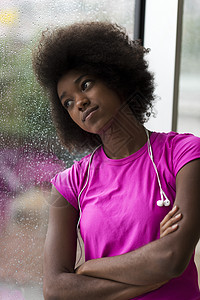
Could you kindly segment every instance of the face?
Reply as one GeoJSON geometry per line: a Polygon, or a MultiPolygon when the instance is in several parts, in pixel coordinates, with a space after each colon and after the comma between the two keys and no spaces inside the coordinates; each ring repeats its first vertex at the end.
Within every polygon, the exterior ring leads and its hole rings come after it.
{"type": "Polygon", "coordinates": [[[74,70],[70,71],[60,79],[57,86],[57,90],[59,98],[63,106],[68,112],[73,121],[84,130],[88,132],[97,134],[101,132],[105,126],[112,122],[113,118],[119,110],[122,104],[122,100],[115,91],[110,89],[100,80],[92,75],[87,74],[77,71],[74,70]]]}

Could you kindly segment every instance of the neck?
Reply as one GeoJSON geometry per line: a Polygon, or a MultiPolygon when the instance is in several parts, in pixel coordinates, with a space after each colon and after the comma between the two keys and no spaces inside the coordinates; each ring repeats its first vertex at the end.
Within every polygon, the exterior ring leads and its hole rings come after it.
{"type": "Polygon", "coordinates": [[[103,145],[104,151],[107,156],[112,159],[119,159],[124,158],[136,152],[146,143],[147,139],[145,129],[142,124],[138,122],[128,107],[127,109],[122,112],[118,112],[114,118],[107,124],[99,134],[101,138],[103,145]]]}

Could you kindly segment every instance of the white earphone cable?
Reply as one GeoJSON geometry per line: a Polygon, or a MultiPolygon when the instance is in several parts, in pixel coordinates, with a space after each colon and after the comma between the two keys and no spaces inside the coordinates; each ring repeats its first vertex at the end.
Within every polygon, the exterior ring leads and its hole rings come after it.
{"type": "MultiPolygon", "coordinates": [[[[154,161],[153,156],[152,150],[150,142],[148,130],[145,128],[146,133],[147,137],[148,153],[152,162],[153,165],[156,173],[159,186],[160,190],[161,201],[164,203],[164,199],[168,201],[168,203],[170,203],[165,193],[162,188],[158,172],[157,168],[154,161]]],[[[168,206],[167,204],[166,206],[168,206]]]]}
{"type": "Polygon", "coordinates": [[[82,250],[81,243],[79,237],[78,230],[81,218],[82,212],[80,202],[80,198],[82,193],[86,187],[88,183],[89,179],[90,166],[91,166],[92,159],[97,149],[101,146],[103,145],[101,143],[92,153],[90,157],[87,173],[87,178],[86,182],[84,186],[80,192],[78,196],[77,202],[78,200],[79,214],[79,218],[77,224],[76,231],[77,229],[77,237],[80,250],[81,251],[79,259],[77,263],[75,264],[78,264],[79,263],[82,256],[82,250]]]}

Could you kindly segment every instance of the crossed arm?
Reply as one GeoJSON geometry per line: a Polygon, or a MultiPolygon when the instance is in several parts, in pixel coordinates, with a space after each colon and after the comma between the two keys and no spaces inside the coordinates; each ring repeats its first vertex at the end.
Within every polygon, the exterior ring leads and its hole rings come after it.
{"type": "Polygon", "coordinates": [[[75,273],[74,269],[76,248],[76,227],[78,215],[75,209],[69,203],[66,207],[66,200],[57,194],[53,193],[52,200],[54,204],[50,207],[49,222],[49,226],[45,245],[44,264],[44,292],[45,300],[54,299],[118,299],[129,299],[153,290],[158,288],[167,281],[174,277],[179,276],[185,269],[189,262],[200,235],[200,159],[188,163],[179,172],[176,179],[176,185],[177,191],[175,203],[181,212],[183,217],[174,218],[177,213],[177,208],[164,219],[161,225],[161,234],[162,238],[136,250],[123,255],[112,257],[93,260],[84,263],[75,273]],[[171,226],[179,221],[179,228],[171,226]],[[187,244],[184,242],[187,235],[187,244]]]}

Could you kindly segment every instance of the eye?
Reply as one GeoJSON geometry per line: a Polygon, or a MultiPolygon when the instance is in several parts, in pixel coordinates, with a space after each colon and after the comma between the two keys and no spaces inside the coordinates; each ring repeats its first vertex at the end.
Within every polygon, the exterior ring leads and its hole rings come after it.
{"type": "Polygon", "coordinates": [[[83,92],[84,91],[90,87],[93,81],[88,79],[82,82],[84,83],[81,84],[81,88],[83,92]]]}
{"type": "Polygon", "coordinates": [[[65,109],[69,109],[72,105],[73,100],[69,99],[68,99],[64,101],[63,105],[65,109]]]}

